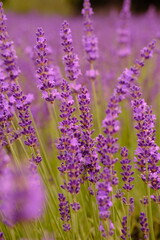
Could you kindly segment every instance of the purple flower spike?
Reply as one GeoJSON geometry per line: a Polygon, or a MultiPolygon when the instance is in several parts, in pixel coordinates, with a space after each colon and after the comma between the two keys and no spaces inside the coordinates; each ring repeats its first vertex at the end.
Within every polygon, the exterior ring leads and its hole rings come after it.
{"type": "Polygon", "coordinates": [[[141,231],[142,231],[144,235],[144,239],[147,240],[149,240],[149,230],[148,221],[145,213],[141,212],[140,215],[140,219],[141,231]]]}
{"type": "MultiPolygon", "coordinates": [[[[24,143],[28,146],[33,147],[36,153],[36,155],[40,156],[39,149],[38,150],[39,145],[37,137],[32,122],[29,111],[29,107],[33,99],[33,98],[32,94],[24,95],[18,82],[19,73],[20,73],[19,69],[17,65],[16,60],[17,57],[14,49],[13,42],[10,41],[9,38],[6,28],[5,22],[6,18],[1,3],[0,8],[0,33],[1,37],[0,42],[0,53],[2,60],[2,68],[5,75],[5,81],[8,85],[9,87],[7,92],[6,90],[6,94],[9,99],[9,104],[12,104],[16,109],[18,117],[19,122],[18,123],[22,130],[21,130],[20,134],[25,136],[26,139],[25,139],[24,143]]],[[[13,140],[18,138],[19,133],[14,133],[12,140],[13,142],[13,140]]]]}
{"type": "Polygon", "coordinates": [[[83,17],[84,21],[84,34],[82,40],[85,52],[86,52],[86,58],[89,64],[89,68],[86,72],[86,77],[87,75],[88,79],[94,81],[99,74],[97,70],[96,70],[94,66],[95,62],[99,56],[98,47],[98,40],[95,34],[94,33],[93,23],[92,19],[93,11],[90,2],[90,0],[84,0],[82,12],[83,17]]]}
{"type": "Polygon", "coordinates": [[[160,181],[159,172],[160,172],[158,164],[160,157],[159,152],[159,148],[155,142],[155,116],[152,112],[152,110],[141,96],[142,95],[140,89],[140,88],[133,84],[131,88],[131,95],[133,99],[131,103],[132,105],[133,111],[133,115],[136,122],[135,128],[137,129],[138,133],[137,132],[138,140],[138,148],[136,149],[136,153],[137,157],[135,161],[138,169],[141,173],[141,176],[142,180],[149,184],[150,187],[156,190],[160,189],[160,181]]]}
{"type": "Polygon", "coordinates": [[[4,235],[1,231],[0,234],[0,240],[5,240],[4,235]]]}
{"type": "Polygon", "coordinates": [[[75,211],[78,211],[80,208],[80,204],[76,202],[71,204],[70,203],[71,208],[75,211]]]}
{"type": "Polygon", "coordinates": [[[38,80],[38,87],[42,92],[42,97],[47,101],[51,103],[53,103],[55,99],[59,96],[59,94],[55,87],[55,82],[54,71],[51,67],[48,62],[47,56],[47,52],[48,50],[46,41],[43,30],[42,28],[38,28],[37,31],[36,35],[37,37],[37,43],[34,49],[35,49],[36,57],[37,76],[38,80]]]}
{"type": "Polygon", "coordinates": [[[28,168],[24,167],[20,169],[9,169],[3,173],[3,177],[0,178],[1,184],[0,195],[1,201],[0,208],[0,212],[5,223],[11,226],[15,224],[23,221],[27,221],[39,218],[42,214],[44,206],[44,189],[40,178],[37,172],[31,172],[28,168]]]}
{"type": "Polygon", "coordinates": [[[93,10],[91,7],[90,0],[84,0],[82,12],[84,20],[84,31],[83,42],[84,48],[86,52],[87,56],[87,60],[90,62],[91,62],[95,61],[98,57],[98,42],[97,38],[94,34],[93,24],[92,20],[93,10]]]}
{"type": "Polygon", "coordinates": [[[122,231],[121,239],[126,240],[128,239],[127,232],[127,216],[124,216],[122,222],[122,226],[121,233],[122,231]]]}
{"type": "Polygon", "coordinates": [[[119,162],[123,165],[122,166],[123,173],[121,173],[122,177],[123,175],[122,180],[125,182],[123,186],[123,189],[127,191],[127,192],[131,190],[134,186],[134,185],[130,183],[135,179],[132,177],[134,173],[132,170],[132,166],[130,165],[131,161],[131,160],[128,159],[128,151],[126,147],[123,147],[121,151],[121,156],[124,158],[119,162]]]}
{"type": "Polygon", "coordinates": [[[131,16],[130,10],[131,0],[124,0],[122,10],[120,14],[120,25],[117,31],[118,33],[118,56],[122,57],[126,57],[130,55],[131,54],[130,39],[130,33],[129,24],[130,14],[131,16]]]}
{"type": "Polygon", "coordinates": [[[65,66],[65,70],[67,78],[71,81],[76,81],[81,74],[81,70],[80,69],[78,56],[73,52],[72,39],[71,31],[69,27],[69,25],[67,21],[64,21],[61,28],[60,33],[61,38],[62,40],[62,44],[65,55],[63,58],[63,59],[65,66]]]}
{"type": "Polygon", "coordinates": [[[153,195],[150,196],[153,201],[158,204],[160,204],[160,196],[158,195],[159,196],[153,195]]]}
{"type": "MultiPolygon", "coordinates": [[[[8,145],[8,143],[11,143],[21,135],[17,133],[19,132],[17,131],[15,131],[12,126],[11,122],[13,118],[14,114],[13,104],[11,103],[9,99],[8,100],[6,96],[4,93],[0,93],[0,144],[3,146],[8,145]]],[[[1,86],[1,82],[0,84],[1,86]]]]}
{"type": "MultiPolygon", "coordinates": [[[[106,116],[103,122],[104,132],[108,136],[99,135],[97,139],[97,150],[100,156],[100,160],[104,167],[104,171],[109,171],[107,183],[111,185],[111,187],[118,184],[118,179],[116,175],[116,171],[114,169],[114,165],[117,160],[113,155],[118,151],[118,147],[116,144],[117,140],[113,135],[118,132],[120,128],[119,123],[117,119],[121,111],[120,104],[127,96],[131,91],[131,86],[133,86],[135,81],[136,81],[138,76],[139,76],[140,70],[144,65],[145,61],[151,57],[153,50],[155,46],[155,41],[153,40],[147,47],[148,50],[146,52],[146,48],[142,50],[141,55],[141,59],[136,61],[135,65],[129,69],[125,69],[125,70],[118,79],[118,82],[110,99],[108,105],[106,112],[106,116]]],[[[129,169],[129,173],[131,175],[126,177],[125,175],[128,174],[126,170],[126,165],[124,168],[125,172],[124,179],[127,183],[124,188],[128,190],[133,188],[130,183],[134,179],[130,176],[132,175],[131,168],[127,159],[127,164],[129,169]]],[[[124,204],[129,204],[130,208],[129,209],[130,215],[133,211],[134,207],[134,199],[130,198],[127,202],[127,199],[118,193],[116,197],[121,198],[124,204]]],[[[156,168],[157,156],[155,160],[152,157],[152,163],[150,160],[150,164],[154,165],[154,169],[156,168]]],[[[140,98],[141,94],[136,92],[135,91],[132,97],[136,96],[136,97],[140,98]]],[[[105,177],[103,180],[103,170],[102,172],[102,177],[100,177],[101,181],[105,181],[105,177]]],[[[149,111],[148,108],[146,116],[148,115],[149,111]]],[[[158,150],[157,146],[156,148],[151,150],[158,150]]],[[[123,154],[126,156],[126,150],[123,154]]],[[[150,126],[152,129],[153,123],[150,126]]],[[[153,122],[153,115],[151,118],[153,122]]],[[[141,113],[141,110],[137,112],[141,113]]]]}
{"type": "Polygon", "coordinates": [[[80,108],[79,108],[81,112],[80,117],[81,118],[80,123],[81,124],[82,132],[80,142],[81,152],[82,150],[82,155],[84,163],[82,172],[83,176],[84,179],[88,179],[91,182],[96,183],[99,177],[99,172],[100,168],[98,160],[98,155],[95,146],[95,142],[92,137],[93,130],[92,129],[92,124],[93,120],[92,116],[90,112],[90,107],[89,107],[91,99],[88,91],[86,87],[82,87],[78,96],[78,99],[80,108]]]}
{"type": "MultiPolygon", "coordinates": [[[[74,105],[74,101],[72,97],[71,92],[69,85],[64,79],[61,86],[62,93],[61,94],[61,105],[60,112],[61,112],[60,116],[62,119],[59,126],[60,130],[62,134],[58,141],[57,148],[59,150],[59,154],[58,158],[61,162],[61,166],[59,167],[58,168],[63,178],[63,185],[60,186],[67,191],[72,194],[74,199],[76,198],[76,194],[78,194],[80,190],[81,179],[82,157],[81,149],[79,143],[80,132],[79,129],[78,122],[77,118],[72,116],[72,114],[75,110],[76,109],[72,106],[74,105]]],[[[73,205],[72,203],[72,208],[77,211],[79,208],[79,204],[74,201],[73,205]]]]}
{"type": "Polygon", "coordinates": [[[65,197],[62,193],[59,193],[58,195],[59,205],[59,209],[61,217],[61,219],[64,223],[63,226],[63,230],[65,231],[69,231],[71,227],[69,222],[71,218],[70,213],[70,211],[69,204],[65,197]]]}
{"type": "Polygon", "coordinates": [[[102,236],[107,237],[105,236],[113,235],[113,231],[114,227],[112,223],[111,226],[111,228],[107,231],[105,228],[104,224],[107,220],[110,225],[111,222],[110,217],[111,213],[110,208],[111,208],[113,204],[111,199],[110,192],[112,191],[111,176],[111,172],[109,168],[105,167],[103,170],[103,171],[100,176],[101,181],[98,182],[96,188],[97,186],[97,192],[96,197],[98,206],[100,221],[101,219],[100,223],[101,223],[99,228],[102,233],[102,236]]]}

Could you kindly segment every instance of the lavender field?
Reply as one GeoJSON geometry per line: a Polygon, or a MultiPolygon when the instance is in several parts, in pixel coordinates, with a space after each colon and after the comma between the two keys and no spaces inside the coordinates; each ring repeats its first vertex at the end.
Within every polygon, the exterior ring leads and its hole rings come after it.
{"type": "Polygon", "coordinates": [[[0,157],[0,240],[151,240],[160,240],[160,86],[160,16],[152,6],[144,15],[136,15],[131,12],[131,0],[124,0],[121,12],[113,9],[105,14],[94,14],[90,0],[84,0],[81,15],[76,17],[67,17],[52,15],[43,15],[36,13],[20,14],[4,11],[2,1],[0,5],[0,157]]]}

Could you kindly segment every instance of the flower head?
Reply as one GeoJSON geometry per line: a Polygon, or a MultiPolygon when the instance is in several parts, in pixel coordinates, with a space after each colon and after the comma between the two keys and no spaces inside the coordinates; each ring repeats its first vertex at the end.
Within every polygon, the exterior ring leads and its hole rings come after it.
{"type": "Polygon", "coordinates": [[[44,206],[44,189],[39,175],[35,171],[34,173],[27,168],[23,167],[19,169],[14,169],[8,168],[8,170],[4,172],[3,176],[0,179],[1,184],[0,195],[1,200],[0,209],[4,222],[9,225],[13,225],[23,221],[27,221],[39,218],[42,214],[44,206]]]}

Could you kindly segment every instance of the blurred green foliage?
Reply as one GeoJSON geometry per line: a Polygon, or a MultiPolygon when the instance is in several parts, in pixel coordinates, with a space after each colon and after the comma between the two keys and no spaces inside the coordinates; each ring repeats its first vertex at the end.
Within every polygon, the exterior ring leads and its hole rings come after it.
{"type": "MultiPolygon", "coordinates": [[[[4,7],[8,9],[10,9],[17,12],[38,11],[39,12],[50,13],[65,14],[63,15],[74,14],[80,14],[82,8],[83,2],[83,0],[0,0],[4,3],[4,7]]],[[[94,10],[97,9],[105,10],[110,8],[111,7],[118,7],[116,8],[121,9],[123,1],[124,0],[90,0],[93,8],[94,10]]],[[[150,4],[154,4],[154,6],[158,9],[160,9],[160,0],[140,0],[142,1],[136,0],[132,0],[132,4],[131,6],[132,12],[141,12],[145,11],[149,8],[150,4]]]]}
{"type": "Polygon", "coordinates": [[[73,13],[73,8],[71,2],[67,0],[5,0],[1,1],[3,2],[5,8],[10,9],[17,12],[26,12],[31,10],[36,11],[38,11],[46,13],[54,13],[52,12],[59,14],[69,14],[73,13]]]}

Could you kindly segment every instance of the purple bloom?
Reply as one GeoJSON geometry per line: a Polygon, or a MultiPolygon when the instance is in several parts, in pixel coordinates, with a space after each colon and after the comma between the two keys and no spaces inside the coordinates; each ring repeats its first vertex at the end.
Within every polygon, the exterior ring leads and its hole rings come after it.
{"type": "Polygon", "coordinates": [[[140,219],[141,231],[142,231],[144,235],[144,239],[149,240],[149,230],[148,221],[145,213],[141,212],[140,215],[140,219]]]}
{"type": "MultiPolygon", "coordinates": [[[[104,170],[102,168],[102,173],[101,182],[106,181],[106,176],[103,180],[103,171],[106,171],[110,174],[107,175],[107,183],[113,186],[118,184],[118,179],[116,175],[116,171],[114,169],[114,165],[117,160],[114,155],[118,150],[116,143],[118,139],[114,138],[114,134],[118,132],[120,128],[119,123],[117,119],[120,113],[121,113],[120,102],[126,98],[129,95],[131,86],[135,85],[133,83],[137,78],[139,74],[140,69],[144,66],[144,62],[150,57],[155,46],[155,41],[153,41],[148,45],[147,50],[144,48],[141,52],[141,59],[136,61],[135,65],[129,69],[126,69],[118,79],[118,82],[109,101],[105,119],[103,121],[104,133],[108,136],[99,135],[97,139],[97,150],[100,156],[100,161],[104,166],[104,170]]],[[[125,173],[123,177],[126,182],[125,189],[130,190],[132,189],[132,185],[129,183],[134,179],[130,176],[133,174],[127,160],[127,171],[124,166],[125,173]],[[129,169],[129,176],[126,177],[125,175],[128,174],[129,169]]],[[[124,196],[122,199],[124,203],[130,205],[130,213],[132,212],[134,207],[134,203],[133,198],[129,198],[129,203],[124,196]]],[[[110,212],[108,212],[108,217],[110,216],[110,212]]],[[[106,202],[106,207],[109,206],[106,202]]],[[[101,213],[99,207],[99,211],[101,215],[101,213]]],[[[126,154],[123,153],[125,157],[126,154]]],[[[98,206],[100,203],[98,201],[98,206]]]]}
{"type": "Polygon", "coordinates": [[[1,231],[0,234],[0,240],[5,240],[4,235],[1,231]]]}
{"type": "Polygon", "coordinates": [[[93,10],[90,3],[90,0],[84,0],[82,12],[84,20],[84,31],[83,42],[84,48],[86,52],[87,56],[87,60],[90,62],[95,61],[98,57],[98,45],[97,47],[98,42],[97,38],[94,34],[93,24],[92,20],[93,10]]]}
{"type": "Polygon", "coordinates": [[[70,204],[71,208],[75,211],[78,211],[80,208],[80,204],[76,202],[70,204]]]}
{"type": "MultiPolygon", "coordinates": [[[[62,119],[59,126],[60,130],[62,134],[58,141],[57,148],[59,150],[59,154],[58,158],[61,162],[61,166],[58,168],[62,175],[63,179],[63,184],[61,187],[71,193],[75,198],[75,195],[79,193],[80,189],[81,177],[80,178],[81,173],[82,157],[81,150],[79,144],[79,138],[80,134],[79,129],[78,122],[77,118],[72,116],[72,114],[75,110],[76,109],[72,106],[74,105],[74,101],[72,97],[70,88],[68,83],[64,80],[62,83],[61,88],[62,91],[61,96],[61,105],[60,112],[61,112],[60,116],[62,119]]],[[[79,204],[74,202],[72,206],[73,210],[77,210],[79,209],[78,205],[79,204]]]]}
{"type": "Polygon", "coordinates": [[[149,202],[148,197],[144,196],[143,199],[140,200],[141,203],[145,206],[149,204],[149,202]]]}
{"type": "Polygon", "coordinates": [[[37,43],[34,49],[35,49],[36,57],[37,73],[38,83],[38,87],[42,92],[42,96],[45,100],[50,102],[53,103],[56,98],[59,94],[56,88],[55,87],[55,80],[54,71],[51,67],[48,62],[47,53],[48,48],[47,45],[45,36],[42,28],[38,28],[37,31],[36,35],[37,37],[37,43]]]}
{"type": "Polygon", "coordinates": [[[135,179],[131,176],[135,173],[132,170],[132,166],[130,165],[131,161],[132,160],[128,159],[128,152],[127,148],[123,147],[121,151],[121,156],[124,158],[119,162],[122,164],[122,168],[123,172],[120,174],[123,176],[122,179],[124,182],[123,189],[127,191],[133,190],[131,189],[135,186],[134,185],[130,183],[135,179]]]}
{"type": "Polygon", "coordinates": [[[32,172],[28,169],[24,167],[20,169],[9,169],[5,171],[3,175],[0,179],[1,183],[0,196],[1,200],[0,209],[1,214],[4,222],[9,225],[13,225],[22,221],[27,221],[39,218],[42,214],[44,206],[44,191],[42,183],[40,178],[37,172],[32,172]]]}
{"type": "MultiPolygon", "coordinates": [[[[7,97],[11,100],[12,98],[12,103],[16,109],[19,120],[18,124],[21,128],[22,129],[21,134],[25,136],[26,138],[24,142],[27,145],[35,149],[36,155],[40,156],[40,153],[38,147],[39,143],[36,135],[34,127],[32,126],[32,122],[29,111],[29,106],[32,102],[33,98],[32,94],[24,95],[18,82],[19,73],[20,73],[19,69],[17,65],[16,60],[17,57],[14,49],[13,42],[10,41],[9,38],[6,28],[5,22],[6,18],[3,11],[2,4],[0,4],[0,31],[1,35],[0,44],[0,52],[2,59],[2,68],[5,75],[5,79],[6,85],[7,83],[9,87],[7,93],[6,91],[7,97]]],[[[19,138],[18,137],[18,133],[14,134],[15,139],[19,138]]]]}
{"type": "Polygon", "coordinates": [[[160,187],[159,183],[160,183],[158,162],[159,162],[160,157],[159,152],[158,153],[159,148],[155,142],[155,116],[152,112],[152,110],[141,96],[140,88],[133,84],[131,88],[131,95],[133,99],[131,103],[132,105],[133,111],[133,115],[136,122],[135,128],[137,129],[138,145],[136,152],[137,157],[136,162],[138,170],[141,172],[141,178],[147,183],[149,183],[150,187],[151,187],[156,190],[160,187]]]}
{"type": "Polygon", "coordinates": [[[76,81],[80,75],[81,73],[80,69],[78,56],[73,52],[72,40],[71,29],[70,31],[69,25],[67,21],[64,21],[62,25],[61,32],[60,30],[60,35],[62,40],[62,44],[65,55],[64,55],[63,59],[65,66],[65,70],[67,78],[72,81],[76,81]]]}
{"type": "Polygon", "coordinates": [[[120,14],[120,25],[117,31],[118,33],[118,56],[122,57],[126,57],[130,55],[131,54],[130,39],[129,18],[130,20],[130,10],[131,0],[124,0],[122,10],[120,14]]]}
{"type": "Polygon", "coordinates": [[[69,202],[66,200],[65,196],[61,193],[58,194],[59,205],[59,209],[61,217],[61,219],[64,223],[63,226],[63,230],[65,231],[69,231],[71,227],[69,222],[70,222],[71,217],[70,214],[69,202]]]}
{"type": "Polygon", "coordinates": [[[90,112],[90,107],[89,107],[91,99],[88,91],[86,87],[82,87],[78,96],[79,105],[80,107],[79,108],[81,112],[80,116],[81,120],[80,121],[80,125],[82,130],[81,133],[80,144],[83,160],[84,161],[82,174],[84,179],[88,179],[91,182],[96,183],[99,177],[99,170],[100,168],[98,160],[98,155],[95,146],[95,142],[92,137],[93,130],[92,129],[92,125],[93,120],[92,116],[90,112]]]}
{"type": "MultiPolygon", "coordinates": [[[[113,231],[107,230],[105,229],[104,224],[105,221],[111,222],[110,219],[111,212],[110,209],[112,206],[112,202],[110,194],[111,190],[112,192],[111,176],[111,172],[109,168],[105,167],[103,170],[102,174],[101,172],[100,179],[102,179],[98,182],[96,187],[97,189],[96,197],[98,206],[100,220],[100,228],[99,228],[102,233],[103,236],[113,235],[113,231]]],[[[113,230],[113,228],[111,229],[113,230]]]]}
{"type": "Polygon", "coordinates": [[[127,232],[127,216],[124,216],[122,222],[122,226],[121,233],[122,231],[121,239],[126,240],[128,239],[127,232]]]}
{"type": "Polygon", "coordinates": [[[160,204],[160,196],[158,195],[159,196],[153,195],[150,196],[153,201],[158,204],[160,204]]]}
{"type": "Polygon", "coordinates": [[[89,68],[86,72],[86,75],[89,79],[94,81],[99,74],[97,70],[95,69],[94,65],[99,55],[98,50],[98,40],[95,34],[94,33],[93,23],[92,19],[93,11],[90,2],[90,0],[84,0],[82,12],[83,17],[84,21],[84,32],[83,39],[82,39],[85,52],[86,52],[86,57],[89,64],[89,68]]]}
{"type": "Polygon", "coordinates": [[[0,141],[2,146],[7,145],[10,143],[11,143],[20,136],[20,133],[14,129],[13,128],[11,122],[13,118],[14,114],[13,104],[11,102],[6,96],[4,93],[0,93],[0,141]]]}

